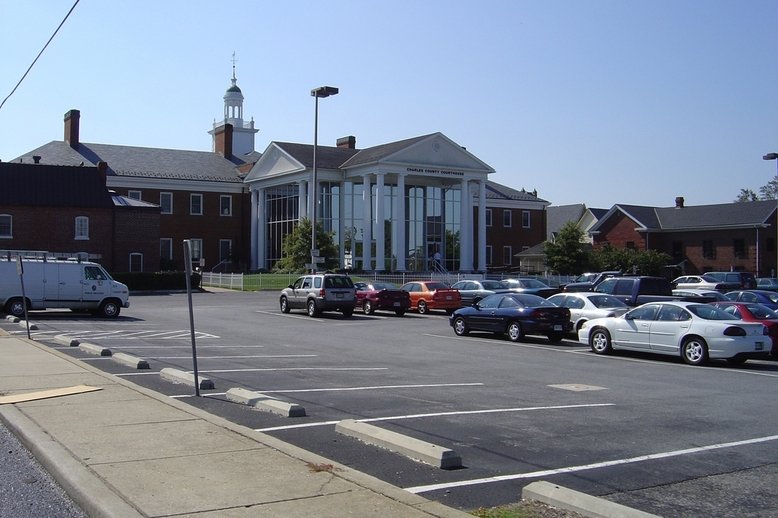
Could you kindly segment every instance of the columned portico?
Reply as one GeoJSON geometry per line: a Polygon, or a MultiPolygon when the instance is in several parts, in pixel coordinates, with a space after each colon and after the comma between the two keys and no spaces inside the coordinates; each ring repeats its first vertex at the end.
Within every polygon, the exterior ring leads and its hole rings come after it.
{"type": "Polygon", "coordinates": [[[259,194],[259,190],[252,190],[250,193],[251,205],[250,218],[251,222],[250,239],[250,269],[255,270],[258,268],[258,257],[259,253],[258,246],[258,236],[257,234],[259,227],[257,223],[258,203],[257,199],[259,194]]]}
{"type": "Polygon", "coordinates": [[[375,218],[374,218],[376,233],[375,239],[376,243],[376,262],[375,269],[378,271],[385,271],[385,235],[384,214],[385,216],[384,203],[385,196],[384,189],[384,173],[377,173],[376,178],[376,203],[375,218]]]}
{"type": "Polygon", "coordinates": [[[471,196],[469,190],[469,179],[465,178],[461,181],[461,192],[460,215],[461,226],[460,239],[460,271],[468,271],[472,270],[472,233],[470,224],[472,217],[471,196]]]}
{"type": "Polygon", "coordinates": [[[362,250],[362,269],[367,271],[372,270],[372,211],[371,180],[369,175],[366,175],[363,180],[363,212],[362,223],[363,227],[362,250]]]}
{"type": "Polygon", "coordinates": [[[304,219],[308,218],[308,209],[312,202],[309,200],[307,190],[307,180],[301,180],[297,182],[299,191],[298,200],[300,219],[304,219]]]}
{"type": "Polygon", "coordinates": [[[478,218],[478,230],[477,234],[478,238],[478,271],[482,272],[486,272],[487,267],[486,260],[486,181],[481,179],[478,183],[479,187],[478,218]]]}
{"type": "Polygon", "coordinates": [[[397,174],[397,190],[398,194],[395,199],[395,214],[396,220],[393,225],[393,237],[398,245],[396,246],[397,266],[398,271],[406,271],[406,234],[405,229],[406,213],[405,174],[397,174]]]}

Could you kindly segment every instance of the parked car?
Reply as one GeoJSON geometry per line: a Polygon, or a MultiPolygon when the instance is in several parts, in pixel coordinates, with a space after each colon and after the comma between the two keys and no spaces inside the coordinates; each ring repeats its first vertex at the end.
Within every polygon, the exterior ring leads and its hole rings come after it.
{"type": "Polygon", "coordinates": [[[706,272],[705,275],[710,276],[720,281],[730,283],[735,283],[739,286],[733,289],[746,289],[744,290],[756,289],[756,280],[753,273],[747,272],[723,271],[717,272],[706,272]]]}
{"type": "Polygon", "coordinates": [[[461,306],[461,297],[458,291],[439,281],[412,281],[403,285],[401,289],[409,293],[411,304],[409,309],[418,311],[421,314],[425,314],[432,310],[445,310],[447,314],[451,314],[453,311],[461,306]]]}
{"type": "Polygon", "coordinates": [[[778,359],[778,313],[761,304],[756,303],[728,302],[716,302],[711,304],[731,314],[737,318],[749,322],[759,322],[766,326],[772,342],[771,354],[773,359],[778,359]]]}
{"type": "Polygon", "coordinates": [[[673,289],[700,289],[717,290],[723,292],[734,290],[740,288],[740,283],[723,281],[709,275],[689,275],[676,278],[672,282],[673,289]]]}
{"type": "Polygon", "coordinates": [[[630,308],[623,302],[617,298],[610,295],[591,292],[574,292],[570,293],[562,293],[554,295],[548,298],[548,301],[558,306],[570,309],[570,320],[572,324],[572,331],[575,332],[587,321],[591,319],[604,317],[619,316],[627,312],[630,308]]]}
{"type": "Polygon", "coordinates": [[[733,364],[742,363],[751,358],[769,358],[771,347],[766,327],[760,323],[745,322],[712,305],[681,301],[647,303],[634,309],[619,317],[592,319],[584,324],[578,334],[579,342],[590,346],[595,354],[608,354],[617,349],[641,351],[681,357],[687,363],[693,365],[703,365],[710,359],[725,359],[733,364]]]}
{"type": "MultiPolygon", "coordinates": [[[[725,293],[715,290],[700,288],[688,288],[686,289],[673,289],[672,292],[673,296],[685,299],[692,299],[695,297],[699,297],[701,302],[725,301],[730,300],[726,297],[725,293]]],[[[693,302],[695,300],[689,300],[693,302]]]]}
{"type": "Polygon", "coordinates": [[[505,282],[494,280],[462,280],[450,286],[459,291],[462,300],[461,302],[462,306],[469,306],[489,295],[496,293],[502,293],[510,291],[509,287],[505,282]]]}
{"type": "Polygon", "coordinates": [[[757,284],[756,288],[760,290],[777,291],[778,293],[778,278],[756,278],[757,284]]]}
{"type": "Polygon", "coordinates": [[[563,291],[568,292],[574,292],[591,291],[604,280],[611,277],[623,275],[621,271],[605,271],[601,272],[584,273],[580,275],[572,282],[567,284],[563,287],[563,291]]]}
{"type": "Polygon", "coordinates": [[[558,288],[551,287],[539,280],[532,278],[517,278],[515,279],[504,279],[502,282],[506,284],[510,289],[510,290],[518,293],[533,294],[545,298],[562,291],[558,288]]]}
{"type": "Polygon", "coordinates": [[[312,274],[299,277],[294,283],[282,290],[279,301],[281,311],[288,314],[291,309],[306,309],[309,316],[314,317],[318,316],[325,311],[340,311],[345,317],[350,317],[354,310],[356,302],[356,291],[350,276],[339,274],[312,274]]]}
{"type": "Polygon", "coordinates": [[[759,303],[764,305],[773,310],[778,309],[778,293],[765,290],[739,290],[726,293],[727,298],[732,301],[740,302],[759,303]]]}
{"type": "Polygon", "coordinates": [[[377,310],[383,310],[394,311],[398,316],[402,316],[410,307],[410,296],[407,292],[390,283],[380,282],[354,282],[356,290],[356,307],[361,308],[364,314],[371,315],[377,310]]]}
{"type": "Polygon", "coordinates": [[[669,281],[663,277],[645,276],[631,276],[629,277],[613,277],[606,279],[597,286],[594,291],[598,293],[604,293],[612,295],[625,302],[628,306],[635,307],[639,306],[644,303],[677,299],[672,294],[672,287],[669,281]]]}
{"type": "Polygon", "coordinates": [[[566,308],[559,307],[537,295],[514,293],[502,293],[487,296],[472,306],[458,309],[449,318],[450,324],[458,336],[466,335],[471,331],[484,331],[502,334],[506,333],[511,341],[521,341],[525,335],[545,335],[553,343],[561,341],[565,334],[571,330],[570,311],[566,308]]]}

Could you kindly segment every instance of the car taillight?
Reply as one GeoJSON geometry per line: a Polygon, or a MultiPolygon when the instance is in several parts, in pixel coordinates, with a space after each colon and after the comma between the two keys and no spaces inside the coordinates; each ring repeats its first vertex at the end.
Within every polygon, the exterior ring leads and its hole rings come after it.
{"type": "Polygon", "coordinates": [[[723,334],[727,336],[745,336],[747,335],[746,331],[742,328],[737,326],[730,326],[725,330],[723,334]]]}
{"type": "Polygon", "coordinates": [[[326,298],[326,293],[324,288],[321,288],[319,292],[319,297],[324,298],[326,298]]]}

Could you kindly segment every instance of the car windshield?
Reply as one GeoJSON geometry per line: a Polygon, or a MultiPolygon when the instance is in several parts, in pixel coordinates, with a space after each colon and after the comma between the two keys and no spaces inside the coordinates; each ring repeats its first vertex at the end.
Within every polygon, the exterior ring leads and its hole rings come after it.
{"type": "Polygon", "coordinates": [[[533,279],[521,279],[517,281],[517,284],[524,288],[548,288],[548,286],[540,281],[533,279]]]}
{"type": "Polygon", "coordinates": [[[591,302],[598,308],[624,308],[629,307],[619,299],[610,295],[603,294],[601,295],[596,295],[588,297],[591,302]]]}
{"type": "Polygon", "coordinates": [[[778,319],[778,313],[765,306],[761,304],[749,304],[745,306],[749,312],[756,318],[761,319],[778,319]]]}
{"type": "Polygon", "coordinates": [[[591,282],[597,277],[597,273],[590,273],[588,274],[583,274],[575,278],[574,282],[591,282]]]}
{"type": "Polygon", "coordinates": [[[373,283],[373,289],[379,291],[385,289],[389,290],[396,289],[396,286],[390,283],[386,283],[385,282],[381,283],[373,283]]]}
{"type": "Polygon", "coordinates": [[[702,279],[707,282],[715,283],[719,282],[715,277],[705,274],[701,276],[702,279]]]}
{"type": "Polygon", "coordinates": [[[506,297],[510,297],[516,300],[522,305],[526,307],[557,307],[555,304],[541,297],[536,295],[526,294],[514,294],[510,295],[506,295],[506,297]]]}
{"type": "Polygon", "coordinates": [[[762,295],[766,297],[770,302],[774,303],[778,303],[778,293],[772,292],[762,292],[762,295]]]}
{"type": "Polygon", "coordinates": [[[508,286],[503,282],[491,280],[485,280],[481,283],[484,289],[492,290],[497,289],[504,289],[508,286]]]}
{"type": "Polygon", "coordinates": [[[705,320],[738,320],[738,318],[715,306],[706,304],[694,304],[686,306],[686,309],[694,315],[705,320]]]}
{"type": "Polygon", "coordinates": [[[324,284],[324,288],[350,288],[354,287],[352,280],[348,277],[342,276],[334,276],[332,277],[325,277],[324,284]]]}
{"type": "Polygon", "coordinates": [[[427,282],[426,285],[428,290],[433,291],[441,289],[447,289],[448,287],[447,285],[441,282],[427,282]]]}

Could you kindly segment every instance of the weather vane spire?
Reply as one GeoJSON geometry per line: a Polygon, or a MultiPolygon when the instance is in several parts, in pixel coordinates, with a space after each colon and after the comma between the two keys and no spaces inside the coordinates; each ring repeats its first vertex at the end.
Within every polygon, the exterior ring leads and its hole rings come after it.
{"type": "Polygon", "coordinates": [[[233,78],[233,84],[236,80],[236,61],[237,63],[236,54],[233,50],[231,62],[232,60],[233,75],[232,80],[233,78]]]}

